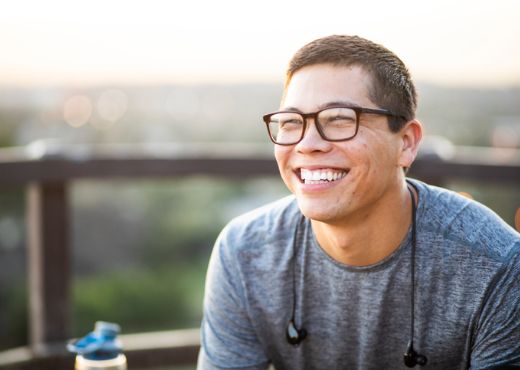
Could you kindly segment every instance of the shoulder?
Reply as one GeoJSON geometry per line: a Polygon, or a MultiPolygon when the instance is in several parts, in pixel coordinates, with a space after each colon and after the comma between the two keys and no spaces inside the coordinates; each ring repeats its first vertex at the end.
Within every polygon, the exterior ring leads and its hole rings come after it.
{"type": "Polygon", "coordinates": [[[249,240],[253,240],[260,237],[263,240],[271,238],[277,238],[289,228],[292,229],[300,213],[294,196],[288,196],[281,199],[263,206],[241,215],[231,220],[226,226],[223,231],[226,237],[231,238],[239,238],[249,240]]]}
{"type": "Polygon", "coordinates": [[[455,192],[416,181],[412,181],[419,191],[420,202],[418,212],[421,216],[419,223],[421,228],[426,231],[432,233],[446,241],[450,245],[455,244],[469,248],[469,252],[487,257],[498,262],[503,262],[509,258],[511,254],[520,252],[520,235],[494,212],[483,204],[462,196],[455,192]]]}
{"type": "Polygon", "coordinates": [[[294,196],[288,196],[281,199],[241,215],[231,220],[222,231],[217,241],[220,248],[225,248],[228,253],[236,254],[247,251],[258,251],[264,246],[272,246],[283,243],[292,238],[296,223],[300,220],[301,214],[294,196]]]}
{"type": "Polygon", "coordinates": [[[216,241],[209,262],[207,284],[217,284],[208,289],[209,292],[215,292],[221,289],[224,282],[232,287],[232,291],[241,292],[247,284],[253,283],[263,271],[273,272],[273,266],[281,266],[290,259],[290,248],[286,248],[294,232],[294,226],[298,219],[299,210],[294,197],[286,197],[237,217],[230,221],[221,232],[216,241]]]}

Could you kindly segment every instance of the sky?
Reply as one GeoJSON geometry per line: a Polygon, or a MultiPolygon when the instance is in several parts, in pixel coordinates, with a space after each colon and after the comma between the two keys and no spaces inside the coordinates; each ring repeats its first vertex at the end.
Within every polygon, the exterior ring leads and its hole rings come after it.
{"type": "Polygon", "coordinates": [[[386,46],[397,54],[406,64],[417,81],[453,86],[520,86],[520,1],[514,0],[445,0],[337,1],[333,0],[305,1],[264,0],[255,2],[246,0],[168,1],[97,0],[83,1],[48,0],[44,1],[0,1],[0,86],[135,84],[281,82],[289,59],[297,49],[316,38],[332,34],[356,34],[386,46]]]}

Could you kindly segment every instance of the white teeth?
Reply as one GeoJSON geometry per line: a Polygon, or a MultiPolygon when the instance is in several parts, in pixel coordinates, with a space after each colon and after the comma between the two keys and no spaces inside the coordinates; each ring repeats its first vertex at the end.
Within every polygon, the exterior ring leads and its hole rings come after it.
{"type": "Polygon", "coordinates": [[[310,183],[310,184],[323,182],[324,181],[335,181],[340,179],[346,176],[347,172],[345,171],[339,171],[331,169],[310,170],[302,168],[300,172],[301,179],[306,183],[310,183]]]}

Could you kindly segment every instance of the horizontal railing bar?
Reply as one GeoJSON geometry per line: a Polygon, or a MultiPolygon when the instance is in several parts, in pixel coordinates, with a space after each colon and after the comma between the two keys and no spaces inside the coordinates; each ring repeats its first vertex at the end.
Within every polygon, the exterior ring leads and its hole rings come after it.
{"type": "Polygon", "coordinates": [[[199,346],[200,342],[200,329],[185,329],[181,330],[161,331],[119,335],[125,351],[134,351],[161,348],[171,348],[186,347],[199,346]]]}
{"type": "Polygon", "coordinates": [[[149,178],[172,177],[201,174],[202,175],[229,176],[256,176],[276,174],[277,168],[273,159],[210,158],[174,159],[95,159],[79,163],[66,160],[53,159],[27,162],[0,163],[0,185],[24,184],[31,182],[51,182],[81,179],[110,178],[149,178]]]}
{"type": "Polygon", "coordinates": [[[491,182],[498,183],[520,183],[520,165],[495,164],[470,162],[463,160],[456,160],[445,161],[436,159],[418,158],[414,163],[410,170],[410,176],[422,179],[437,179],[452,180],[456,179],[471,180],[487,183],[491,182]]]}
{"type": "MultiPolygon", "coordinates": [[[[85,179],[108,178],[156,178],[175,177],[191,175],[201,175],[229,177],[255,177],[265,175],[275,175],[279,172],[273,159],[259,158],[254,159],[226,158],[197,158],[195,159],[131,159],[109,160],[98,159],[80,163],[70,162],[66,160],[45,160],[34,162],[22,162],[0,163],[0,185],[7,185],[24,184],[32,182],[52,182],[85,179]]],[[[520,165],[494,164],[452,160],[446,161],[434,158],[423,158],[419,157],[414,163],[410,171],[411,176],[422,178],[429,178],[464,179],[488,182],[520,182],[520,165]]]]}

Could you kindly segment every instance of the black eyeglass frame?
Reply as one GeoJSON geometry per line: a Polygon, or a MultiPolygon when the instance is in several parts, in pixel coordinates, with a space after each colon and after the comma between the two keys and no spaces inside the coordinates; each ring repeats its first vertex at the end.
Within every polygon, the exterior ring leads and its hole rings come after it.
{"type": "Polygon", "coordinates": [[[323,140],[334,142],[339,142],[351,140],[357,135],[359,128],[360,115],[363,113],[383,115],[390,117],[405,119],[405,117],[396,114],[386,109],[380,109],[366,108],[357,106],[341,105],[336,105],[332,106],[329,106],[315,112],[306,113],[290,110],[285,110],[269,113],[263,116],[263,120],[266,126],[270,140],[276,145],[289,146],[298,144],[303,138],[306,132],[307,126],[307,118],[313,118],[318,132],[323,140]],[[323,111],[335,108],[345,108],[352,109],[356,114],[356,128],[354,134],[348,138],[336,139],[331,139],[326,136],[321,125],[317,119],[318,115],[323,111]],[[301,137],[296,141],[292,143],[279,143],[274,139],[269,126],[269,121],[272,116],[281,113],[291,113],[300,115],[303,119],[303,128],[301,137]]]}

